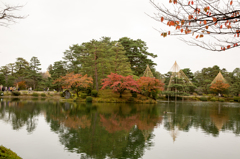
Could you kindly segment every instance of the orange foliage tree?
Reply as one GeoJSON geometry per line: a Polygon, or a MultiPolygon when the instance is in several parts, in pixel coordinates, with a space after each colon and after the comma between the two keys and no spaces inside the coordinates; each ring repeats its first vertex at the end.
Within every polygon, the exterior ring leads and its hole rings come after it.
{"type": "Polygon", "coordinates": [[[75,74],[72,72],[73,73],[69,73],[64,76],[62,76],[54,81],[53,84],[57,83],[57,82],[61,83],[62,87],[62,88],[66,89],[70,89],[71,87],[71,89],[76,91],[77,96],[78,96],[78,92],[83,88],[87,88],[92,86],[93,81],[92,77],[88,77],[87,74],[83,76],[84,75],[79,74],[75,74]]]}
{"type": "Polygon", "coordinates": [[[221,93],[229,88],[230,85],[226,83],[225,84],[222,80],[218,80],[210,86],[210,90],[217,93],[221,93]]]}
{"type": "Polygon", "coordinates": [[[163,83],[159,80],[155,78],[147,77],[141,77],[141,78],[137,80],[137,82],[141,90],[144,91],[148,92],[148,94],[153,91],[156,92],[160,90],[161,91],[165,90],[164,89],[164,83],[163,83]]]}
{"type": "Polygon", "coordinates": [[[121,98],[124,91],[126,90],[130,90],[135,92],[139,92],[139,87],[137,83],[133,78],[131,75],[125,77],[116,73],[111,73],[111,74],[106,77],[108,78],[103,79],[103,81],[102,85],[103,85],[101,89],[106,89],[104,88],[108,87],[112,88],[114,92],[116,92],[120,93],[120,98],[121,98]]]}
{"type": "Polygon", "coordinates": [[[19,82],[18,82],[14,84],[16,86],[14,87],[18,87],[21,91],[22,90],[26,89],[27,86],[25,81],[21,81],[19,82]]]}
{"type": "Polygon", "coordinates": [[[208,0],[169,0],[169,4],[157,4],[157,2],[153,0],[149,1],[158,12],[152,18],[174,29],[170,31],[160,31],[161,36],[165,37],[169,35],[185,35],[189,35],[193,37],[192,40],[181,39],[191,45],[198,46],[204,48],[208,50],[217,51],[223,51],[227,49],[233,48],[238,46],[240,42],[239,38],[240,28],[240,19],[239,0],[214,0],[216,1],[208,0]],[[201,40],[205,36],[211,39],[211,43],[201,40]]]}

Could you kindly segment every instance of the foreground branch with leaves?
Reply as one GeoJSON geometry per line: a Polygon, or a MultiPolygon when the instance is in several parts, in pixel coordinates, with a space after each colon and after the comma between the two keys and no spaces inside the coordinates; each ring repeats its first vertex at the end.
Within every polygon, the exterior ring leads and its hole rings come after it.
{"type": "Polygon", "coordinates": [[[231,1],[233,0],[191,0],[193,1],[185,0],[169,0],[169,5],[159,4],[152,0],[149,1],[157,11],[156,15],[151,17],[157,21],[161,22],[166,25],[173,28],[169,31],[158,30],[161,34],[161,36],[166,37],[170,35],[177,35],[181,36],[180,39],[190,45],[202,47],[202,48],[213,51],[222,51],[233,48],[237,47],[240,43],[239,37],[240,29],[240,19],[240,0],[231,1]],[[209,42],[203,41],[203,37],[208,37],[209,42]],[[186,35],[192,36],[190,39],[186,38],[182,38],[183,36],[186,37],[186,35]]]}

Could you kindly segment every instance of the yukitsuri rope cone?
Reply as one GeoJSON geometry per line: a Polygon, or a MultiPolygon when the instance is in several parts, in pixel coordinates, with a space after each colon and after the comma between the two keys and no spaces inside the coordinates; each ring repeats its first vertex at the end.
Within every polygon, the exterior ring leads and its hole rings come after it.
{"type": "Polygon", "coordinates": [[[147,65],[147,67],[143,75],[145,77],[149,77],[153,78],[154,77],[149,67],[149,65],[147,65]]]}
{"type": "Polygon", "coordinates": [[[173,84],[177,84],[177,81],[173,80],[175,79],[173,78],[182,79],[182,84],[185,86],[193,86],[192,82],[189,79],[185,74],[180,68],[176,62],[176,60],[170,71],[171,73],[172,71],[172,74],[170,78],[168,86],[167,91],[170,91],[171,87],[169,87],[173,84]]]}
{"type": "Polygon", "coordinates": [[[212,82],[211,85],[217,81],[223,81],[223,83],[227,83],[226,79],[225,79],[221,73],[220,71],[218,74],[212,82]]]}

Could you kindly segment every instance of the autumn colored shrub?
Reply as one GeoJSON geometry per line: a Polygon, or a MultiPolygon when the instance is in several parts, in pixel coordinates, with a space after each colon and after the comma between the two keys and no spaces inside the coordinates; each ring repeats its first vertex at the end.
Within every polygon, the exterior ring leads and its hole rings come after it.
{"type": "Polygon", "coordinates": [[[221,93],[228,89],[230,86],[229,84],[225,83],[221,80],[218,80],[210,86],[210,90],[217,93],[221,93]]]}
{"type": "MultiPolygon", "coordinates": [[[[61,77],[57,79],[53,82],[53,84],[58,83],[62,85],[62,88],[69,89],[71,89],[75,91],[78,97],[78,92],[84,88],[84,89],[88,89],[92,85],[93,81],[92,77],[88,77],[87,74],[83,76],[84,75],[79,74],[75,74],[72,72],[73,73],[69,73],[64,76],[61,77]]],[[[90,92],[91,94],[91,91],[90,92]]]]}
{"type": "Polygon", "coordinates": [[[21,93],[18,91],[12,91],[12,95],[17,96],[19,96],[21,93]]]}
{"type": "Polygon", "coordinates": [[[26,81],[21,81],[19,82],[18,82],[14,84],[15,86],[16,87],[17,87],[21,90],[25,90],[27,86],[25,82],[26,81]]]}
{"type": "Polygon", "coordinates": [[[92,97],[91,96],[87,96],[86,98],[86,102],[92,102],[92,97]]]}
{"type": "Polygon", "coordinates": [[[159,90],[162,91],[164,90],[164,83],[163,83],[159,80],[155,78],[147,77],[141,77],[141,78],[137,80],[137,82],[140,88],[145,95],[148,96],[152,95],[152,98],[155,99],[157,98],[157,94],[159,90]]]}
{"type": "Polygon", "coordinates": [[[4,146],[0,146],[0,159],[23,159],[20,157],[15,153],[9,149],[5,148],[4,146]]]}
{"type": "Polygon", "coordinates": [[[96,90],[92,90],[91,92],[91,96],[96,97],[98,96],[98,91],[96,90]]]}
{"type": "Polygon", "coordinates": [[[121,75],[119,75],[115,73],[111,73],[111,74],[106,77],[108,78],[103,79],[102,88],[103,89],[104,89],[108,87],[112,88],[114,92],[116,92],[120,94],[119,98],[120,97],[121,98],[123,93],[125,90],[129,90],[137,92],[139,92],[139,87],[137,83],[133,78],[133,76],[129,76],[131,75],[125,77],[121,75]]]}

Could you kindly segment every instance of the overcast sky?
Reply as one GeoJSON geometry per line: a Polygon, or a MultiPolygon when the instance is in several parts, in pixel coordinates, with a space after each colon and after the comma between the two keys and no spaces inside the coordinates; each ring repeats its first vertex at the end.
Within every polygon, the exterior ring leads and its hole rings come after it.
{"type": "MultiPolygon", "coordinates": [[[[28,61],[34,56],[38,57],[41,63],[42,71],[46,71],[48,66],[58,60],[62,60],[63,52],[69,48],[72,44],[80,44],[94,39],[98,40],[103,36],[111,37],[112,40],[117,40],[122,37],[128,37],[132,39],[140,39],[146,42],[149,52],[159,55],[153,60],[157,65],[156,69],[161,73],[167,73],[171,68],[175,61],[179,64],[180,68],[190,68],[193,72],[200,70],[204,67],[211,67],[217,64],[221,69],[225,68],[229,71],[233,71],[236,67],[240,67],[240,54],[239,49],[233,49],[223,52],[211,52],[198,47],[189,46],[175,37],[162,38],[154,28],[158,29],[164,26],[150,18],[145,13],[152,15],[155,11],[148,0],[0,0],[6,4],[25,5],[18,14],[29,15],[26,19],[21,20],[16,24],[7,27],[0,27],[0,66],[15,62],[17,57],[22,57],[28,61]]],[[[154,0],[161,3],[164,0],[154,0]]]]}

